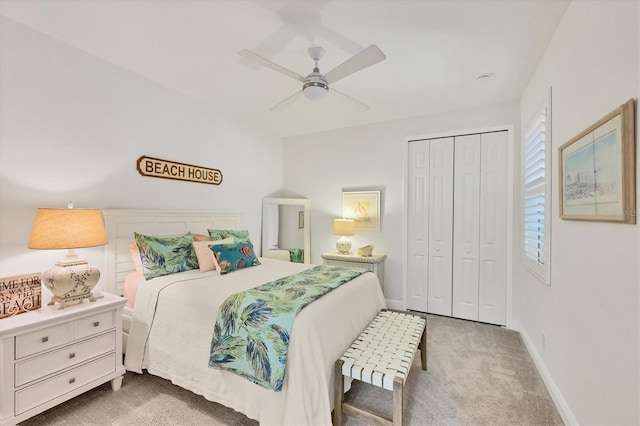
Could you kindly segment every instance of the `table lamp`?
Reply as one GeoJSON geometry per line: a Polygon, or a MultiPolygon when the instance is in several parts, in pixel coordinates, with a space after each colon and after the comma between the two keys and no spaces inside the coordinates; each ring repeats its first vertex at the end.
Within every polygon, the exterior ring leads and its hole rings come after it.
{"type": "Polygon", "coordinates": [[[58,309],[63,309],[70,302],[78,302],[88,298],[91,303],[97,299],[92,292],[100,277],[100,270],[88,264],[86,260],[79,258],[74,249],[81,248],[99,246],[107,244],[107,239],[101,211],[97,209],[73,209],[71,203],[68,209],[39,208],[36,213],[27,248],[44,250],[69,249],[66,257],[58,262],[51,268],[43,272],[41,280],[53,295],[49,305],[58,302],[62,305],[58,309]]]}
{"type": "Polygon", "coordinates": [[[337,249],[340,254],[348,254],[351,248],[351,242],[345,236],[353,236],[355,233],[355,221],[350,219],[334,219],[333,226],[333,234],[341,236],[341,238],[337,241],[336,246],[337,249]]]}

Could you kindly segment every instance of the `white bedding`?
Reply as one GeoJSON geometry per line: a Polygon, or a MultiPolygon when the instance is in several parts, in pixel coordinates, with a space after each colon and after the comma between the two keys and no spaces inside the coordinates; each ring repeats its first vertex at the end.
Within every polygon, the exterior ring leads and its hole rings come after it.
{"type": "Polygon", "coordinates": [[[287,361],[287,368],[283,390],[279,392],[263,388],[230,372],[208,368],[210,343],[219,306],[229,295],[308,268],[313,266],[261,258],[262,265],[240,270],[221,276],[196,270],[154,279],[139,287],[134,310],[134,316],[128,341],[125,365],[128,370],[141,373],[144,368],[150,373],[169,379],[175,384],[236,410],[264,424],[331,424],[333,365],[359,334],[386,304],[375,273],[366,273],[332,291],[303,309],[297,316],[292,330],[287,361]]]}

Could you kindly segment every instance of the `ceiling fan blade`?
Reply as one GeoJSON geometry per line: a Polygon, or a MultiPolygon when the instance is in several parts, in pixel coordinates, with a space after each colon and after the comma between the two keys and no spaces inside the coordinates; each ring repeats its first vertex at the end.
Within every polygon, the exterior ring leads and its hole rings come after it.
{"type": "Polygon", "coordinates": [[[297,73],[279,65],[274,62],[255,53],[245,49],[237,52],[244,57],[259,63],[264,66],[265,66],[290,77],[302,82],[305,82],[305,77],[297,73]]]}
{"type": "Polygon", "coordinates": [[[299,99],[303,97],[303,93],[302,91],[298,91],[284,100],[270,108],[271,111],[280,111],[299,100],[299,99]]]}
{"type": "Polygon", "coordinates": [[[386,57],[377,45],[371,45],[325,74],[325,78],[329,84],[348,76],[354,73],[384,60],[386,57]]]}
{"type": "Polygon", "coordinates": [[[368,110],[370,108],[369,106],[354,98],[344,93],[339,91],[332,88],[331,87],[330,92],[330,93],[334,93],[348,100],[356,111],[360,112],[364,112],[368,110]]]}

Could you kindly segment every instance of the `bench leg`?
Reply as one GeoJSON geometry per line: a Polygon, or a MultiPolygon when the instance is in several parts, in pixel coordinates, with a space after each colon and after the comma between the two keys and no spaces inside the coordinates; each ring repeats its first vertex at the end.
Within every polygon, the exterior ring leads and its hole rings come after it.
{"type": "Polygon", "coordinates": [[[425,327],[422,334],[421,339],[420,347],[421,357],[422,370],[427,372],[427,324],[425,320],[425,327]]]}
{"type": "Polygon", "coordinates": [[[344,362],[342,359],[338,359],[335,364],[334,393],[334,403],[333,426],[342,426],[343,422],[343,416],[342,405],[344,397],[344,377],[342,373],[342,367],[344,362]]]}
{"type": "Polygon", "coordinates": [[[403,381],[400,377],[395,377],[393,385],[393,426],[402,426],[403,408],[403,381]]]}

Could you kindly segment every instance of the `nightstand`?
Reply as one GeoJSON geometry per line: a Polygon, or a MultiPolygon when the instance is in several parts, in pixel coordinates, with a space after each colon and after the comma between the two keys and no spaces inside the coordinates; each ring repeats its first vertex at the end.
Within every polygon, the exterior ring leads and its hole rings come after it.
{"type": "Polygon", "coordinates": [[[87,302],[71,305],[60,311],[57,305],[45,305],[40,309],[0,320],[0,424],[16,424],[106,382],[110,381],[114,392],[120,388],[125,370],[122,363],[122,310],[127,300],[104,292],[102,297],[94,302],[87,302]]]}
{"type": "Polygon", "coordinates": [[[332,265],[363,268],[376,274],[378,277],[381,287],[384,293],[384,262],[387,256],[383,254],[374,255],[366,257],[353,254],[342,254],[335,252],[333,253],[328,253],[322,254],[323,264],[332,265]]]}

